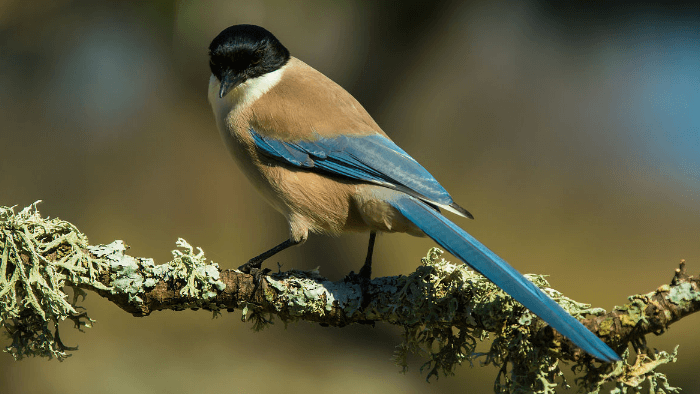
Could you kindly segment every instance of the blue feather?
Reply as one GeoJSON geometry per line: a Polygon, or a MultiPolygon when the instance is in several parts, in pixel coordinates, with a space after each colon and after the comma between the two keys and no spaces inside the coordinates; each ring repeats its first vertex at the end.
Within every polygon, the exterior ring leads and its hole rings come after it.
{"type": "Polygon", "coordinates": [[[319,137],[313,140],[293,141],[284,141],[259,134],[254,129],[250,129],[255,144],[263,153],[293,165],[305,168],[313,168],[324,172],[382,185],[408,192],[426,201],[438,204],[451,205],[453,201],[449,194],[427,170],[389,139],[381,135],[347,136],[343,135],[332,138],[319,137]]]}
{"type": "Polygon", "coordinates": [[[387,202],[393,206],[437,243],[449,252],[486,277],[543,320],[582,349],[597,358],[606,362],[619,361],[619,357],[615,352],[532,283],[506,262],[473,237],[426,204],[408,195],[402,195],[387,202]]]}

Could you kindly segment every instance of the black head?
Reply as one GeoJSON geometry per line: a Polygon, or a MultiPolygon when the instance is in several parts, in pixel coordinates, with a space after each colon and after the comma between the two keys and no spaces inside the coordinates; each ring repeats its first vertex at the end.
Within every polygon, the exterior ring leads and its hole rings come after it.
{"type": "Polygon", "coordinates": [[[268,31],[261,27],[253,25],[234,25],[222,31],[211,43],[209,47],[210,65],[211,71],[221,83],[219,95],[222,99],[230,91],[242,83],[249,79],[261,76],[270,72],[277,70],[286,64],[290,57],[289,51],[268,31]]]}

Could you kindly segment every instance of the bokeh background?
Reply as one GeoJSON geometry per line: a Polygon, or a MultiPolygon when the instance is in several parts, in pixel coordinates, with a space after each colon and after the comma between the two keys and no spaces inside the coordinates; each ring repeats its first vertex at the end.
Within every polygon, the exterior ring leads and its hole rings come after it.
{"type": "MultiPolygon", "coordinates": [[[[0,205],[24,206],[42,198],[41,213],[73,222],[96,244],[123,238],[132,248],[131,254],[167,261],[178,237],[183,237],[225,268],[233,268],[288,236],[284,219],[258,198],[223,148],[207,102],[208,44],[223,28],[240,23],[260,24],[273,32],[295,55],[351,91],[395,141],[431,171],[476,220],[455,220],[523,272],[548,273],[553,286],[575,299],[608,309],[625,302],[628,295],[650,291],[669,281],[680,259],[686,258],[690,272],[700,271],[700,11],[692,2],[660,5],[626,2],[573,2],[279,1],[66,1],[37,2],[0,0],[0,205]]],[[[414,393],[490,392],[496,369],[464,366],[455,375],[426,384],[416,358],[405,376],[389,361],[401,331],[390,326],[326,328],[304,322],[253,333],[237,311],[212,320],[210,312],[158,312],[146,318],[134,318],[92,294],[85,303],[97,324],[82,334],[64,326],[64,341],[81,347],[67,362],[31,359],[18,362],[0,354],[0,391],[6,393],[147,393],[251,392],[414,393]]],[[[306,245],[278,256],[285,268],[319,269],[334,281],[363,263],[367,235],[354,235],[336,239],[312,237],[306,245]]],[[[679,363],[661,369],[687,393],[699,393],[700,316],[689,316],[661,337],[649,337],[650,345],[667,351],[680,344],[679,363]]],[[[376,249],[375,275],[409,274],[433,243],[404,235],[380,236],[376,249]]]]}

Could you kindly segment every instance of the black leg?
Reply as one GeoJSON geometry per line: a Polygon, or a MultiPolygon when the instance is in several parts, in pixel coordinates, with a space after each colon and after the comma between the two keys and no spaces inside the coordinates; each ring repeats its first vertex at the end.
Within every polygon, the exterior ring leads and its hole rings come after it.
{"type": "Polygon", "coordinates": [[[240,266],[238,269],[243,272],[247,273],[251,273],[252,268],[259,269],[264,260],[265,260],[286,249],[299,243],[289,239],[280,244],[265,252],[251,259],[246,263],[240,266]]]}
{"type": "Polygon", "coordinates": [[[367,279],[371,279],[371,275],[372,267],[371,269],[373,250],[376,238],[376,231],[371,231],[370,235],[367,254],[366,259],[364,264],[359,272],[359,276],[367,279]]]}

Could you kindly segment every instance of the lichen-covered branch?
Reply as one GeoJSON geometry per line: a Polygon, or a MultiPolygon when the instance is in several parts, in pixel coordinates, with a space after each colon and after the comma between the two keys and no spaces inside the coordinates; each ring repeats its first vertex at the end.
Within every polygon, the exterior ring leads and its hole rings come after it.
{"type": "Polygon", "coordinates": [[[488,280],[464,266],[444,261],[438,248],[432,249],[414,272],[407,276],[383,277],[361,284],[351,279],[332,283],[315,272],[291,271],[262,276],[260,280],[236,270],[220,270],[217,264],[205,261],[204,252],[179,239],[171,261],[157,266],[152,259],[129,256],[122,240],[106,245],[90,246],[86,237],[68,222],[40,217],[35,204],[16,213],[13,208],[0,207],[0,320],[12,342],[4,349],[18,359],[31,356],[65,359],[74,349],[60,343],[59,322],[70,318],[80,330],[93,322],[77,303],[89,291],[96,292],[135,316],[146,316],[157,310],[207,309],[216,313],[242,308],[244,320],[252,320],[256,329],[262,328],[275,317],[287,322],[305,320],[331,326],[385,322],[403,327],[403,337],[394,358],[405,370],[407,354],[418,353],[427,359],[422,368],[428,378],[449,375],[463,362],[496,365],[499,369],[494,388],[496,392],[524,392],[553,393],[557,386],[569,387],[562,374],[564,362],[571,363],[578,376],[576,384],[589,392],[598,392],[608,382],[616,393],[624,393],[645,384],[668,392],[678,392],[655,367],[676,360],[676,353],[653,353],[646,347],[645,334],[662,334],[667,326],[700,308],[699,279],[688,275],[683,262],[671,282],[650,293],[629,297],[629,302],[609,312],[574,301],[553,290],[542,276],[532,274],[528,278],[615,349],[628,355],[630,343],[636,355],[633,359],[613,364],[600,364],[574,346],[488,280]],[[476,352],[477,343],[491,338],[490,350],[484,354],[476,352]],[[66,295],[65,287],[73,287],[73,298],[66,295]]]}

